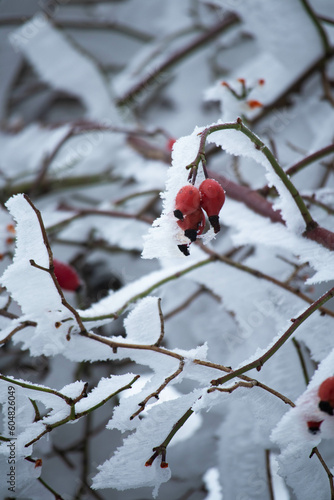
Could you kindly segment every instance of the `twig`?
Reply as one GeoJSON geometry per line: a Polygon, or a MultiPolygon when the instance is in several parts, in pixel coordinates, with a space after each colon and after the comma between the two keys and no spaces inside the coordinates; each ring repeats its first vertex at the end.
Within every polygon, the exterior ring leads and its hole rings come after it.
{"type": "Polygon", "coordinates": [[[166,386],[182,372],[184,367],[184,359],[180,360],[179,368],[171,375],[164,380],[164,381],[157,390],[148,395],[144,400],[137,404],[141,407],[135,412],[135,413],[130,416],[130,420],[132,420],[141,413],[145,409],[146,405],[150,399],[154,398],[159,399],[160,394],[166,386]]]}
{"type": "Polygon", "coordinates": [[[307,387],[309,383],[309,378],[305,362],[301,348],[301,346],[299,342],[294,338],[292,338],[292,341],[296,349],[298,355],[306,385],[307,387]]]}
{"type": "Polygon", "coordinates": [[[42,234],[44,244],[48,253],[49,259],[49,268],[44,268],[35,263],[33,259],[30,260],[30,264],[49,273],[52,279],[60,297],[62,305],[68,309],[74,316],[76,320],[79,327],[80,332],[86,331],[81,319],[78,313],[74,307],[68,303],[60,286],[58,282],[54,271],[53,256],[52,251],[50,246],[45,228],[40,211],[38,210],[27,195],[24,195],[24,197],[34,211],[37,217],[40,227],[42,234]]]}
{"type": "MultiPolygon", "coordinates": [[[[64,395],[59,393],[63,399],[67,399],[69,401],[65,401],[70,405],[70,412],[68,416],[61,420],[52,424],[45,424],[45,429],[37,436],[29,442],[25,444],[25,447],[29,447],[36,442],[42,437],[46,434],[50,432],[54,429],[63,425],[71,421],[77,420],[84,416],[85,416],[102,406],[113,397],[117,395],[125,390],[132,388],[132,384],[140,377],[137,375],[127,384],[108,396],[97,404],[87,410],[83,411],[79,413],[76,413],[75,408],[75,404],[83,398],[86,394],[84,390],[81,392],[80,396],[73,400],[64,395]]],[[[57,391],[50,390],[46,391],[53,393],[57,391]]],[[[35,389],[35,387],[28,387],[26,388],[31,388],[35,389]]],[[[27,384],[23,385],[27,386],[27,384]]]]}
{"type": "Polygon", "coordinates": [[[36,479],[48,490],[48,491],[54,495],[55,499],[56,500],[64,500],[62,496],[58,493],[40,477],[36,479]]]}
{"type": "Polygon", "coordinates": [[[174,53],[161,64],[134,86],[124,95],[118,99],[117,104],[120,105],[128,104],[135,99],[137,95],[141,93],[146,88],[155,80],[157,79],[158,75],[166,71],[184,58],[216,37],[223,31],[231,27],[239,22],[239,17],[233,13],[227,15],[209,30],[203,34],[199,35],[191,42],[174,53]]]}
{"type": "Polygon", "coordinates": [[[272,478],[270,463],[270,450],[266,448],[265,452],[266,472],[267,477],[267,481],[269,492],[270,500],[275,500],[274,491],[273,489],[272,478]]]}
{"type": "Polygon", "coordinates": [[[164,323],[164,316],[161,307],[161,298],[159,298],[158,301],[158,307],[160,322],[160,335],[157,341],[154,345],[159,347],[164,337],[165,332],[164,323]]]}
{"type": "MultiPolygon", "coordinates": [[[[37,323],[32,321],[25,321],[19,325],[10,332],[6,337],[1,340],[0,341],[0,345],[3,344],[4,344],[10,340],[17,332],[29,326],[37,326],[37,323]]],[[[13,315],[14,317],[15,319],[15,315],[13,315]]]]}
{"type": "MultiPolygon", "coordinates": [[[[121,24],[117,21],[99,19],[81,18],[83,19],[73,18],[56,18],[52,17],[52,23],[57,27],[73,29],[105,29],[112,30],[143,41],[144,42],[148,42],[152,40],[152,36],[129,25],[121,24]]],[[[15,16],[0,16],[0,26],[20,25],[30,20],[29,18],[21,16],[15,16]]]]}
{"type": "Polygon", "coordinates": [[[12,384],[17,385],[24,388],[41,392],[45,392],[51,394],[52,394],[64,400],[68,405],[72,405],[73,401],[72,399],[65,395],[53,389],[52,389],[45,387],[37,386],[33,384],[30,384],[13,379],[0,374],[0,379],[1,379],[12,384]]]}
{"type": "Polygon", "coordinates": [[[313,447],[311,454],[310,453],[310,458],[315,454],[318,458],[326,473],[328,477],[330,485],[331,499],[332,500],[334,500],[334,477],[330,470],[319,451],[317,447],[315,447],[314,449],[313,447]]]}
{"type": "Polygon", "coordinates": [[[313,10],[308,0],[300,0],[305,10],[309,16],[313,23],[320,36],[324,51],[325,55],[325,56],[329,56],[331,49],[329,41],[327,34],[318,18],[316,14],[313,10]]]}
{"type": "Polygon", "coordinates": [[[291,320],[293,323],[271,348],[270,348],[261,356],[252,362],[236,370],[232,370],[230,374],[215,380],[211,380],[211,385],[216,386],[223,384],[236,377],[254,368],[260,371],[265,362],[269,360],[291,336],[302,323],[325,303],[334,296],[334,287],[333,287],[316,301],[300,315],[298,317],[291,320]]]}
{"type": "MultiPolygon", "coordinates": [[[[200,243],[197,243],[203,251],[217,260],[222,262],[230,266],[248,273],[260,279],[270,282],[287,291],[293,294],[308,303],[313,305],[313,300],[297,288],[291,286],[287,283],[281,281],[271,276],[251,267],[241,263],[233,260],[223,255],[221,255],[206,247],[200,243]]],[[[334,312],[328,308],[320,307],[319,310],[324,314],[334,317],[334,312]]]]}

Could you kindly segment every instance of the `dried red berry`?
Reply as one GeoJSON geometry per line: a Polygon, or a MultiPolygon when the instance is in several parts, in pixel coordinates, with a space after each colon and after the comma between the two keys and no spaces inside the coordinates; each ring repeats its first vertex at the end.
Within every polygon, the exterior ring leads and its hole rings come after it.
{"type": "Polygon", "coordinates": [[[318,395],[320,399],[319,406],[320,410],[324,411],[330,415],[333,415],[334,405],[334,376],[332,376],[323,381],[318,390],[318,395]]]}
{"type": "Polygon", "coordinates": [[[183,217],[190,214],[194,212],[200,208],[200,193],[198,189],[194,186],[189,184],[190,185],[183,186],[179,191],[176,196],[175,203],[175,207],[174,214],[177,219],[183,220],[183,217]]]}
{"type": "Polygon", "coordinates": [[[77,291],[81,287],[81,283],[79,278],[74,268],[69,265],[55,259],[53,260],[54,268],[54,272],[58,282],[61,288],[68,291],[77,291]]]}
{"type": "Polygon", "coordinates": [[[315,434],[320,431],[320,427],[323,420],[319,421],[307,421],[307,423],[308,429],[310,433],[315,434]]]}
{"type": "Polygon", "coordinates": [[[225,201],[225,193],[223,188],[218,182],[213,179],[205,179],[201,184],[199,188],[201,199],[201,206],[206,212],[209,218],[209,220],[214,229],[214,232],[217,233],[220,231],[219,218],[219,213],[225,201]]]}

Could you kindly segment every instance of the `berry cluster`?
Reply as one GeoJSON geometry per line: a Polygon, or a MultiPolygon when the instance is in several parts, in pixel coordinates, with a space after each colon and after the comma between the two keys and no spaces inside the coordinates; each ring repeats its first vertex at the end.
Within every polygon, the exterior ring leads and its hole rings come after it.
{"type": "MultiPolygon", "coordinates": [[[[219,218],[219,213],[225,201],[225,193],[223,188],[217,181],[208,178],[203,181],[198,188],[190,184],[182,187],[177,194],[175,201],[175,205],[174,216],[178,219],[177,223],[184,232],[184,235],[192,242],[196,241],[197,236],[203,233],[205,225],[205,216],[203,210],[205,211],[216,234],[220,231],[219,218]]],[[[189,253],[187,244],[178,245],[181,252],[188,257],[189,253]]]]}

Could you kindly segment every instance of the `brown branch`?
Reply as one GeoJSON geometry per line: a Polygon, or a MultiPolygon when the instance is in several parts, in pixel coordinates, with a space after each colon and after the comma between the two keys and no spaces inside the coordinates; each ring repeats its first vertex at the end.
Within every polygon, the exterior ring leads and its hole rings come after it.
{"type": "Polygon", "coordinates": [[[214,387],[225,383],[233,378],[238,377],[248,371],[255,368],[260,371],[262,367],[282,346],[291,336],[303,322],[329,300],[334,297],[334,287],[333,287],[316,301],[300,315],[296,318],[291,318],[292,324],[280,338],[276,341],[272,347],[267,350],[264,354],[252,362],[236,370],[232,370],[230,374],[215,380],[212,380],[211,383],[214,387]]]}
{"type": "Polygon", "coordinates": [[[37,326],[37,323],[32,321],[25,321],[19,325],[12,330],[6,337],[1,340],[0,339],[0,344],[4,344],[12,338],[15,334],[16,333],[29,326],[37,326]]]}
{"type": "Polygon", "coordinates": [[[160,322],[160,335],[157,341],[154,345],[159,347],[164,337],[165,332],[164,323],[164,316],[161,307],[161,298],[159,298],[158,301],[158,307],[160,322]]]}
{"type": "Polygon", "coordinates": [[[43,268],[37,264],[32,260],[30,260],[31,265],[39,268],[49,273],[61,299],[62,305],[68,309],[74,316],[79,327],[80,332],[85,332],[86,330],[80,317],[78,313],[74,307],[69,304],[65,298],[64,294],[58,282],[54,271],[53,256],[52,251],[50,246],[45,228],[40,211],[38,210],[27,195],[24,195],[24,197],[34,211],[37,217],[40,227],[42,234],[44,244],[48,253],[49,259],[49,268],[43,268]]]}
{"type": "MultiPolygon", "coordinates": [[[[313,300],[297,288],[292,287],[292,286],[273,277],[249,266],[233,260],[223,255],[218,254],[209,248],[198,242],[197,244],[201,247],[202,250],[213,258],[232,267],[236,268],[240,270],[248,273],[260,279],[270,282],[283,289],[293,294],[308,303],[313,305],[313,300]]],[[[320,307],[319,311],[332,317],[334,317],[334,312],[329,309],[324,307],[320,307]]]]}
{"type": "Polygon", "coordinates": [[[317,447],[314,447],[310,455],[310,458],[315,454],[318,458],[326,473],[328,477],[330,485],[331,499],[332,500],[334,500],[334,477],[330,470],[319,451],[317,447]]]}
{"type": "Polygon", "coordinates": [[[124,105],[129,104],[144,90],[157,79],[159,74],[164,73],[187,56],[199,48],[202,47],[216,37],[223,31],[233,26],[239,22],[239,17],[233,13],[228,13],[225,17],[203,34],[198,36],[188,44],[175,52],[145,77],[135,85],[121,97],[117,101],[117,105],[124,105]]]}
{"type": "Polygon", "coordinates": [[[270,450],[266,448],[265,452],[266,472],[267,477],[267,481],[269,492],[270,500],[275,500],[273,485],[272,478],[270,463],[270,450]]]}

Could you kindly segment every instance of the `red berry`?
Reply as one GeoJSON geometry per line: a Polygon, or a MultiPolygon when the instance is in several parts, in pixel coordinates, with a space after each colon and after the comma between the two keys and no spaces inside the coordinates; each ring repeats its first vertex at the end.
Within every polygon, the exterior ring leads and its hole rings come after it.
{"type": "Polygon", "coordinates": [[[200,208],[200,194],[199,190],[194,186],[189,184],[182,187],[176,195],[175,204],[174,216],[183,221],[183,217],[192,213],[200,208]]]}
{"type": "Polygon", "coordinates": [[[310,433],[315,434],[320,431],[320,427],[323,420],[319,421],[307,421],[307,423],[308,429],[310,433]]]}
{"type": "Polygon", "coordinates": [[[55,259],[53,260],[54,268],[54,272],[58,282],[61,288],[65,290],[72,291],[76,291],[80,288],[81,284],[80,280],[74,268],[69,265],[55,259]]]}
{"type": "Polygon", "coordinates": [[[318,395],[320,399],[319,405],[319,409],[333,416],[334,402],[334,376],[332,376],[323,381],[318,390],[318,395]]]}
{"type": "Polygon", "coordinates": [[[199,188],[201,199],[201,206],[206,212],[209,218],[209,220],[214,229],[214,233],[218,233],[220,229],[219,220],[219,213],[225,201],[225,193],[223,188],[218,182],[213,179],[205,179],[201,184],[199,188]]]}
{"type": "Polygon", "coordinates": [[[189,238],[192,242],[196,240],[198,234],[202,234],[203,230],[205,226],[205,216],[203,211],[200,207],[196,211],[184,217],[183,220],[178,220],[177,223],[181,229],[183,229],[185,236],[189,238]]]}

